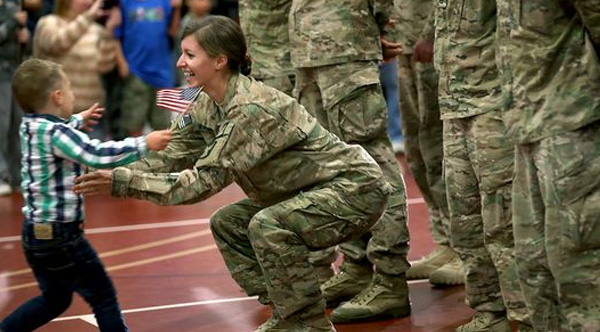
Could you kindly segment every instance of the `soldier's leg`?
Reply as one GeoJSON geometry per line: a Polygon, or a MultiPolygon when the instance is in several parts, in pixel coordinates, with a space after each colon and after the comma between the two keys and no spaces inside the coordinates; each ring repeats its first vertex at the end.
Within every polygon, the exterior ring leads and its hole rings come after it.
{"type": "Polygon", "coordinates": [[[379,219],[385,208],[388,194],[378,189],[353,197],[345,196],[333,189],[325,187],[302,193],[295,197],[260,211],[253,217],[248,229],[248,235],[263,271],[269,292],[269,296],[281,318],[281,322],[274,327],[273,331],[287,330],[294,331],[302,327],[317,331],[329,331],[330,324],[325,315],[325,302],[321,297],[317,277],[308,261],[309,251],[330,247],[350,238],[364,234],[379,219]]]}
{"type": "Polygon", "coordinates": [[[472,126],[473,140],[476,147],[473,162],[473,167],[480,180],[479,184],[482,200],[482,213],[484,232],[484,242],[496,269],[502,296],[507,312],[508,319],[529,324],[529,316],[527,312],[521,288],[518,281],[514,252],[514,242],[512,220],[511,200],[512,180],[514,168],[514,147],[505,136],[505,128],[499,111],[495,112],[489,112],[475,117],[472,126]]]}
{"type": "Polygon", "coordinates": [[[403,179],[386,132],[387,109],[379,83],[377,64],[371,62],[356,62],[322,68],[315,75],[323,97],[323,103],[330,130],[346,142],[353,144],[360,144],[375,160],[381,168],[387,182],[391,184],[395,191],[388,201],[388,208],[377,225],[372,231],[372,235],[365,252],[358,248],[351,248],[359,243],[355,242],[339,245],[345,257],[357,253],[366,252],[369,261],[375,265],[376,274],[370,286],[362,291],[375,297],[366,301],[360,301],[360,308],[355,308],[359,301],[353,300],[337,309],[332,313],[332,320],[340,322],[378,318],[381,314],[393,309],[397,315],[406,315],[410,311],[410,307],[407,290],[402,292],[398,291],[406,282],[404,274],[409,266],[406,256],[408,251],[408,232],[406,222],[406,199],[403,179]],[[377,302],[389,295],[368,292],[371,288],[380,286],[389,281],[383,288],[396,295],[385,301],[377,302]],[[380,275],[390,276],[385,279],[380,275]]]}
{"type": "Polygon", "coordinates": [[[464,272],[460,261],[457,255],[450,245],[449,234],[449,223],[445,190],[445,185],[442,174],[442,161],[443,157],[442,140],[442,125],[439,112],[437,84],[437,75],[432,64],[422,64],[413,62],[410,55],[399,56],[399,71],[401,110],[404,118],[403,127],[405,137],[406,159],[412,174],[428,206],[430,231],[437,247],[432,252],[420,260],[413,263],[407,274],[408,279],[429,278],[432,283],[444,285],[449,284],[462,284],[464,279],[464,272]],[[431,274],[446,265],[431,278],[431,274]]]}
{"type": "Polygon", "coordinates": [[[484,226],[481,214],[481,198],[478,178],[472,165],[474,161],[475,144],[470,133],[474,117],[463,119],[449,119],[443,121],[444,153],[444,167],[450,217],[451,235],[453,246],[458,253],[466,268],[465,288],[466,292],[466,303],[477,312],[472,321],[458,328],[457,331],[479,331],[475,328],[479,325],[484,325],[489,331],[510,331],[510,327],[505,316],[505,308],[502,300],[498,276],[489,253],[484,244],[484,226]]]}
{"type": "Polygon", "coordinates": [[[212,215],[210,223],[212,233],[216,244],[232,277],[242,288],[250,296],[258,295],[261,303],[265,304],[270,302],[268,298],[266,286],[262,271],[248,237],[248,226],[253,216],[263,208],[255,204],[248,199],[244,199],[226,206],[220,209],[212,215]]]}
{"type": "Polygon", "coordinates": [[[542,185],[542,193],[546,207],[546,237],[547,259],[558,290],[559,308],[559,315],[566,318],[568,324],[562,324],[561,331],[600,331],[600,307],[597,296],[600,292],[600,279],[597,274],[600,269],[600,134],[600,120],[577,130],[550,137],[541,141],[539,151],[535,154],[536,164],[539,170],[538,176],[542,185]]]}
{"type": "MultiPolygon", "coordinates": [[[[314,70],[310,69],[298,69],[296,72],[296,78],[293,93],[295,98],[306,108],[309,113],[317,118],[319,122],[324,128],[329,129],[329,124],[326,115],[324,111],[321,93],[314,76],[314,70]]],[[[317,251],[311,252],[309,261],[313,265],[322,285],[335,275],[332,266],[338,256],[337,248],[333,247],[317,251]]],[[[334,305],[329,294],[324,294],[325,299],[327,300],[329,305],[334,305]]]]}
{"type": "Polygon", "coordinates": [[[520,283],[530,316],[531,322],[537,331],[560,332],[559,322],[566,319],[559,316],[558,303],[558,294],[553,276],[548,263],[545,236],[546,232],[545,219],[546,210],[541,191],[542,186],[538,177],[538,171],[534,159],[535,151],[539,150],[537,143],[525,145],[517,145],[515,156],[515,176],[512,191],[512,210],[514,214],[515,257],[520,283]]]}

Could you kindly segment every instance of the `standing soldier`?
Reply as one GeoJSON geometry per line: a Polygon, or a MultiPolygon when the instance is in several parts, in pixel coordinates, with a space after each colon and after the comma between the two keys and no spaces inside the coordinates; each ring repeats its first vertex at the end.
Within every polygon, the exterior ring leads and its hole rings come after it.
{"type": "Polygon", "coordinates": [[[535,331],[600,331],[600,309],[597,296],[600,292],[600,161],[600,65],[598,58],[600,42],[600,3],[596,1],[524,0],[502,1],[498,9],[503,22],[507,22],[509,31],[502,29],[501,59],[505,61],[502,68],[510,69],[504,76],[506,110],[504,115],[508,136],[516,142],[515,175],[513,191],[513,205],[515,229],[515,252],[520,280],[535,331]]]}
{"type": "Polygon", "coordinates": [[[434,0],[396,0],[400,15],[398,21],[401,26],[403,51],[398,60],[399,74],[400,109],[402,113],[406,159],[416,183],[428,206],[430,229],[436,245],[435,250],[420,260],[413,263],[407,274],[408,279],[429,278],[431,283],[441,285],[452,285],[464,283],[464,270],[462,262],[450,244],[448,211],[445,184],[442,174],[443,147],[442,142],[442,122],[440,118],[438,99],[438,77],[432,64],[432,48],[426,49],[422,46],[432,43],[434,38],[434,0]]]}
{"type": "Polygon", "coordinates": [[[338,323],[386,317],[401,317],[410,314],[410,304],[405,273],[409,266],[406,256],[408,251],[408,232],[406,222],[406,203],[404,183],[386,131],[387,109],[379,81],[378,62],[382,59],[382,55],[392,57],[400,53],[399,44],[390,42],[396,39],[389,18],[394,9],[392,0],[342,0],[338,1],[320,0],[293,0],[290,16],[290,35],[292,64],[297,70],[296,97],[319,121],[322,125],[346,142],[361,145],[379,164],[387,181],[394,187],[395,192],[388,202],[388,209],[380,221],[371,231],[372,235],[340,246],[344,256],[341,272],[324,283],[321,288],[328,305],[347,299],[352,299],[337,308],[331,313],[331,320],[338,323]]]}
{"type": "MultiPolygon", "coordinates": [[[[505,129],[501,116],[501,84],[495,59],[496,53],[496,0],[483,0],[481,1],[453,2],[439,1],[436,8],[435,64],[439,74],[440,109],[443,122],[443,136],[445,175],[450,215],[452,244],[466,266],[466,301],[476,312],[472,320],[455,331],[460,332],[491,331],[511,331],[508,319],[524,322],[528,320],[524,301],[516,273],[511,207],[511,194],[513,169],[514,147],[505,135],[505,129]]],[[[523,322],[519,327],[519,332],[531,329],[523,322]]]]}
{"type": "Polygon", "coordinates": [[[288,17],[293,0],[282,0],[278,1],[268,0],[240,0],[239,5],[240,24],[248,44],[248,51],[252,59],[252,76],[266,84],[290,95],[292,94],[294,79],[294,71],[290,59],[290,47],[288,33],[288,17]]]}

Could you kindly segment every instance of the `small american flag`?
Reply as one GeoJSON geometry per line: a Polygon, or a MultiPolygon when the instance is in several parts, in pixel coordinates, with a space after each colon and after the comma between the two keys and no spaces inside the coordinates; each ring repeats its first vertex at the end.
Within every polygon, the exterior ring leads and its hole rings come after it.
{"type": "Polygon", "coordinates": [[[180,113],[184,113],[192,102],[193,102],[201,89],[197,87],[187,88],[164,89],[158,90],[157,93],[156,106],[175,112],[180,113]]]}

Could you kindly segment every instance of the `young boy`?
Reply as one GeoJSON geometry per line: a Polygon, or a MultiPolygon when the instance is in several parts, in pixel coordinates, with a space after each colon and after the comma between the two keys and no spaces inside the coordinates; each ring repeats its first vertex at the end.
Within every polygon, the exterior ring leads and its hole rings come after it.
{"type": "Polygon", "coordinates": [[[129,331],[121,314],[114,287],[95,251],[83,236],[83,197],[73,192],[74,179],[82,173],[81,164],[97,168],[108,168],[127,164],[140,158],[149,150],[161,150],[166,147],[171,137],[170,131],[155,131],[145,137],[129,138],[119,142],[90,140],[87,135],[74,128],[88,128],[100,117],[103,110],[96,105],[72,117],[74,97],[70,82],[58,64],[46,60],[30,59],[20,65],[12,78],[12,89],[15,97],[25,113],[20,129],[22,150],[22,190],[24,197],[22,242],[27,260],[38,282],[42,295],[29,300],[0,322],[0,332],[32,331],[57,317],[69,307],[73,292],[79,293],[92,307],[100,330],[106,332],[129,331]]]}

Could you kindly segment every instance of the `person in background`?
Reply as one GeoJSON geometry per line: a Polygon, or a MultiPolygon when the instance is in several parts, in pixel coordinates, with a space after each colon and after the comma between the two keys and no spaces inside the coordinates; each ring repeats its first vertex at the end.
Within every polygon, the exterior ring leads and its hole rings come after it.
{"type": "Polygon", "coordinates": [[[26,27],[27,13],[20,9],[19,0],[2,0],[0,4],[0,126],[0,196],[9,195],[20,183],[20,145],[15,143],[18,139],[18,128],[21,121],[21,110],[14,98],[11,89],[10,82],[12,75],[24,56],[22,45],[29,44],[29,33],[26,27]]]}
{"type": "Polygon", "coordinates": [[[399,92],[397,60],[395,59],[389,61],[383,62],[379,65],[380,71],[380,80],[388,111],[388,119],[387,130],[392,146],[394,153],[399,154],[404,154],[405,148],[402,130],[402,120],[399,101],[399,92]]]}
{"type": "Polygon", "coordinates": [[[116,30],[115,34],[121,45],[124,63],[119,63],[121,75],[126,75],[122,93],[121,114],[121,126],[128,135],[135,136],[141,135],[147,122],[153,130],[169,128],[171,117],[170,113],[156,106],[156,94],[159,89],[166,88],[171,88],[175,86],[175,80],[170,39],[175,37],[179,27],[181,0],[121,0],[120,7],[122,18],[121,24],[116,30]]]}
{"type": "Polygon", "coordinates": [[[119,167],[111,172],[99,171],[79,177],[75,190],[84,194],[112,192],[113,196],[146,199],[161,204],[191,204],[205,200],[235,181],[249,197],[224,207],[211,216],[211,230],[219,249],[232,276],[248,295],[257,295],[260,303],[269,304],[274,308],[271,318],[256,331],[263,332],[294,331],[335,332],[325,313],[325,302],[322,297],[317,276],[309,261],[310,251],[330,247],[368,231],[386,209],[388,196],[395,191],[384,179],[377,164],[362,147],[345,143],[322,127],[296,100],[282,92],[246,76],[250,71],[244,37],[239,25],[231,19],[221,16],[211,16],[185,28],[178,67],[185,71],[189,86],[203,88],[192,110],[181,117],[174,130],[174,139],[166,150],[127,167],[119,167]]]}
{"type": "Polygon", "coordinates": [[[121,142],[92,140],[78,129],[88,130],[101,115],[102,111],[97,104],[73,117],[75,98],[70,81],[60,64],[45,60],[31,59],[22,63],[14,75],[11,86],[16,99],[25,113],[20,129],[23,158],[22,172],[24,176],[21,189],[24,197],[22,236],[22,243],[27,261],[39,285],[42,294],[27,301],[0,322],[0,332],[30,332],[49,322],[64,312],[70,306],[74,292],[80,294],[92,308],[101,332],[123,332],[128,330],[121,313],[114,286],[97,254],[83,234],[84,210],[83,196],[73,193],[74,178],[82,174],[83,165],[95,168],[110,168],[127,164],[140,158],[149,150],[163,150],[171,138],[170,131],[154,132],[145,137],[129,138],[121,142]]]}
{"type": "Polygon", "coordinates": [[[101,74],[114,68],[117,43],[113,36],[113,32],[120,22],[120,14],[117,7],[111,11],[104,27],[95,21],[105,14],[101,7],[103,0],[57,0],[55,12],[40,19],[37,25],[33,41],[33,57],[49,60],[62,64],[65,72],[71,81],[76,98],[74,108],[76,112],[82,111],[95,102],[103,102],[105,96],[101,81],[101,74]]]}

